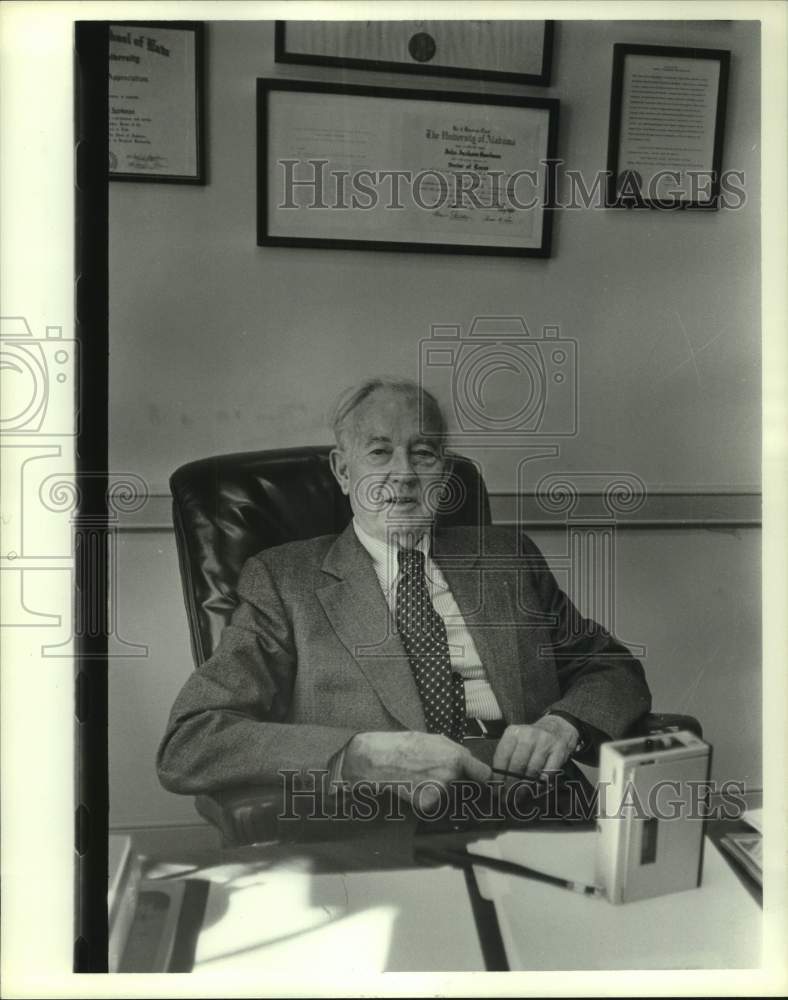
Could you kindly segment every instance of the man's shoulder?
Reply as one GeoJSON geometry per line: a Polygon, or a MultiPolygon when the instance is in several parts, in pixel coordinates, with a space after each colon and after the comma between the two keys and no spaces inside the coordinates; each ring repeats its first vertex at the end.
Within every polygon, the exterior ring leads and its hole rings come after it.
{"type": "Polygon", "coordinates": [[[440,543],[456,550],[471,553],[483,553],[512,555],[525,553],[534,544],[520,525],[513,524],[493,525],[453,526],[440,529],[438,536],[440,543]]]}
{"type": "Polygon", "coordinates": [[[312,538],[293,541],[264,549],[249,558],[247,565],[263,565],[274,571],[300,567],[304,569],[321,566],[328,552],[338,538],[338,534],[328,534],[312,538]]]}
{"type": "Polygon", "coordinates": [[[252,594],[270,587],[272,582],[278,590],[294,588],[307,589],[309,580],[317,577],[327,553],[337,539],[338,535],[324,535],[313,538],[294,541],[266,548],[248,557],[244,564],[239,582],[239,588],[242,592],[245,586],[252,594]]]}
{"type": "Polygon", "coordinates": [[[273,591],[287,605],[301,605],[327,582],[324,567],[328,554],[341,535],[332,534],[290,542],[267,548],[249,557],[243,565],[237,589],[240,596],[254,602],[267,601],[273,591]]]}

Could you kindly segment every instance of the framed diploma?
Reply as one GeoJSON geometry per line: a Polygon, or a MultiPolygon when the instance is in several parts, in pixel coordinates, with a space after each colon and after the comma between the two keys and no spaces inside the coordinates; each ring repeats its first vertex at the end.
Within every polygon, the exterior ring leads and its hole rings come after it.
{"type": "Polygon", "coordinates": [[[553,21],[509,20],[505,21],[441,20],[435,21],[277,21],[275,29],[275,59],[282,62],[448,76],[546,86],[550,85],[553,21]]]}
{"type": "Polygon", "coordinates": [[[109,27],[109,178],[113,180],[205,184],[205,167],[203,129],[204,107],[204,27],[201,22],[113,22],[109,27]]]}
{"type": "Polygon", "coordinates": [[[612,80],[607,171],[607,206],[612,207],[685,208],[716,209],[719,203],[724,125],[730,52],[729,51],[641,45],[615,44],[612,80]]]}
{"type": "Polygon", "coordinates": [[[549,257],[555,185],[555,156],[559,103],[556,99],[480,95],[258,79],[258,245],[267,245],[549,257]]]}

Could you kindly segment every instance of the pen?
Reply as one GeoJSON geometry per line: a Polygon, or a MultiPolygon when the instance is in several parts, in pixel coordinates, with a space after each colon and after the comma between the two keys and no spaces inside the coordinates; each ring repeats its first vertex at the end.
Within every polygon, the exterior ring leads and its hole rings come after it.
{"type": "Polygon", "coordinates": [[[537,794],[545,794],[553,784],[549,781],[528,778],[524,775],[504,769],[492,767],[491,769],[494,774],[510,777],[523,781],[530,781],[534,782],[538,785],[543,785],[546,787],[537,794]]]}
{"type": "Polygon", "coordinates": [[[585,895],[597,897],[604,896],[604,890],[596,886],[548,874],[517,863],[475,854],[467,850],[463,852],[459,850],[420,847],[415,850],[414,859],[418,862],[426,862],[441,863],[466,869],[477,865],[507,874],[523,877],[549,884],[585,895]]]}

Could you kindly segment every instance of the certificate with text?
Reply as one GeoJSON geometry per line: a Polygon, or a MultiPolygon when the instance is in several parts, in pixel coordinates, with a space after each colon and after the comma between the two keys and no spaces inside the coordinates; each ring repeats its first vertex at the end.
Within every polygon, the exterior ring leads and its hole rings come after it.
{"type": "Polygon", "coordinates": [[[608,161],[609,203],[640,204],[650,207],[716,207],[722,179],[721,165],[729,54],[723,50],[684,49],[664,46],[615,45],[608,161]]]}
{"type": "Polygon", "coordinates": [[[515,19],[509,20],[436,20],[276,21],[276,61],[280,62],[459,77],[548,86],[550,82],[553,28],[552,21],[515,19]]]}
{"type": "Polygon", "coordinates": [[[554,154],[558,109],[556,100],[452,94],[381,88],[327,86],[258,80],[259,167],[258,244],[267,245],[307,244],[334,247],[549,256],[554,179],[554,154]]]}
{"type": "Polygon", "coordinates": [[[203,184],[204,176],[201,140],[203,25],[196,23],[158,22],[109,25],[109,177],[116,180],[148,180],[203,184]]]}

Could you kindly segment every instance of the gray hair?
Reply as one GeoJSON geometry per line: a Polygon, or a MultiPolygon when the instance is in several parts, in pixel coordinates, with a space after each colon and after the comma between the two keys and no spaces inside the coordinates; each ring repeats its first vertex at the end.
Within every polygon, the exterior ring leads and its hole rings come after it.
{"type": "Polygon", "coordinates": [[[342,393],[333,410],[330,422],[338,447],[344,447],[348,426],[356,408],[378,389],[388,389],[418,401],[422,422],[428,420],[435,425],[439,437],[443,440],[446,436],[447,428],[445,417],[437,399],[430,391],[425,389],[414,380],[376,376],[368,378],[342,393]]]}

